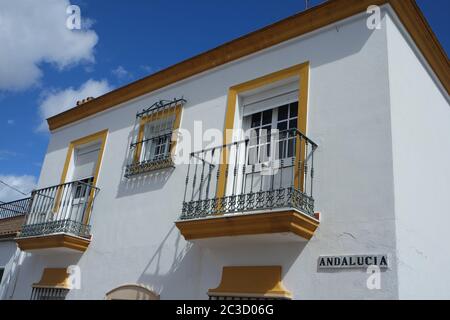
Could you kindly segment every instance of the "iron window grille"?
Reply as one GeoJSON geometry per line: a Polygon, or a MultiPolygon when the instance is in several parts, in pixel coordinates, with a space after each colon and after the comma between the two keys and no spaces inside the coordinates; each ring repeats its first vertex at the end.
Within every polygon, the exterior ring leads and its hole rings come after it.
{"type": "Polygon", "coordinates": [[[125,177],[128,178],[135,175],[174,166],[172,156],[176,141],[173,137],[173,133],[178,127],[180,120],[182,106],[187,102],[183,98],[171,100],[162,100],[154,104],[150,107],[136,114],[136,119],[140,125],[134,142],[130,146],[131,162],[126,166],[125,177]]]}
{"type": "Polygon", "coordinates": [[[31,300],[65,300],[66,296],[67,295],[69,291],[68,289],[56,288],[41,288],[35,287],[32,289],[31,300]]]}

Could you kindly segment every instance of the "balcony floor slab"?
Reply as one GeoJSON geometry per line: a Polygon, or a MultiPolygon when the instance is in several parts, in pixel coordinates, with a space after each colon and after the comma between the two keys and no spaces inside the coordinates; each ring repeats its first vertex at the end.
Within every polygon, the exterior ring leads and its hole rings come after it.
{"type": "Polygon", "coordinates": [[[227,237],[238,237],[254,235],[260,235],[257,237],[253,237],[253,240],[266,239],[268,235],[273,235],[272,239],[276,241],[284,240],[291,241],[296,236],[303,240],[310,240],[319,225],[319,221],[307,215],[295,210],[288,210],[275,212],[271,211],[265,212],[238,214],[218,215],[211,217],[188,220],[181,220],[176,222],[176,225],[185,239],[190,241],[194,240],[203,239],[227,237]]]}
{"type": "Polygon", "coordinates": [[[91,240],[86,238],[78,237],[68,234],[62,233],[54,234],[38,236],[32,237],[16,238],[16,241],[19,247],[22,251],[41,252],[49,251],[76,252],[82,252],[86,251],[89,245],[91,240]]]}

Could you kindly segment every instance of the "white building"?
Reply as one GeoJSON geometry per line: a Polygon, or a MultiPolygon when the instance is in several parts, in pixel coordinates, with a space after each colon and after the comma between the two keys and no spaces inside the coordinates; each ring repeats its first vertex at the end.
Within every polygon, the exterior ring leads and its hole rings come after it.
{"type": "Polygon", "coordinates": [[[24,225],[17,239],[17,253],[9,241],[0,263],[7,266],[2,284],[4,299],[39,299],[50,298],[89,299],[121,298],[202,299],[228,297],[315,299],[377,299],[450,298],[450,258],[448,252],[450,217],[450,107],[449,103],[450,73],[448,58],[413,0],[332,0],[94,99],[89,100],[48,120],[51,137],[39,180],[39,189],[34,192],[24,225]],[[279,129],[281,134],[264,139],[264,129],[279,129]],[[214,130],[218,128],[226,141],[211,140],[214,130]],[[248,137],[234,129],[251,129],[259,135],[248,137]],[[367,274],[367,266],[375,264],[382,273],[367,274]],[[367,7],[379,4],[380,22],[376,25],[378,10],[367,7]],[[189,141],[194,141],[192,150],[185,151],[189,141]]]}

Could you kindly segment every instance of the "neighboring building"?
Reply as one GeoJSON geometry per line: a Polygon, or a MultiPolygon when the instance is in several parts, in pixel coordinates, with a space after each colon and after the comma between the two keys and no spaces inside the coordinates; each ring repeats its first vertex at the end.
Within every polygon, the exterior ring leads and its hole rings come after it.
{"type": "Polygon", "coordinates": [[[15,271],[2,287],[8,299],[206,299],[210,298],[357,299],[450,298],[450,256],[448,252],[450,217],[450,108],[449,101],[450,75],[448,58],[413,0],[332,0],[94,99],[90,99],[48,120],[51,136],[37,188],[33,193],[25,224],[16,240],[20,250],[7,256],[22,255],[15,271]],[[193,149],[186,151],[188,132],[194,137],[197,133],[200,120],[203,131],[218,128],[226,141],[211,141],[213,130],[208,131],[204,140],[194,138],[193,149]],[[367,265],[380,266],[381,288],[367,287],[367,265]],[[365,11],[372,3],[381,7],[380,28],[369,28],[373,16],[365,11]],[[227,135],[227,129],[254,129],[250,138],[237,131],[227,135]],[[265,140],[266,129],[280,129],[265,140]]]}
{"type": "Polygon", "coordinates": [[[20,231],[25,221],[25,217],[30,207],[31,199],[29,198],[19,200],[0,204],[0,299],[8,299],[12,297],[14,285],[18,275],[18,266],[21,262],[23,254],[20,250],[17,250],[17,245],[15,239],[20,231]]]}

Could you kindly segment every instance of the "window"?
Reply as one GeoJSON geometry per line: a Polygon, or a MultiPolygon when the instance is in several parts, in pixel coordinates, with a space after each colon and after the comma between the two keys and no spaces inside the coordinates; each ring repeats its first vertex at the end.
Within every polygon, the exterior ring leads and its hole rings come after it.
{"type": "Polygon", "coordinates": [[[139,120],[139,127],[135,142],[131,144],[130,160],[125,172],[125,177],[129,178],[135,175],[165,168],[173,167],[173,156],[176,145],[176,140],[173,140],[173,132],[180,126],[182,107],[186,101],[183,99],[175,99],[170,101],[162,100],[154,104],[150,107],[137,114],[136,118],[139,120]]]}
{"type": "Polygon", "coordinates": [[[66,295],[69,291],[68,289],[52,288],[36,288],[36,287],[32,289],[31,300],[65,300],[66,295]]]}
{"type": "Polygon", "coordinates": [[[169,157],[170,145],[172,136],[172,132],[173,124],[175,120],[175,114],[165,119],[158,120],[146,123],[144,126],[144,134],[141,149],[139,162],[151,162],[161,160],[169,157]]]}
{"type": "Polygon", "coordinates": [[[81,199],[87,199],[92,188],[94,177],[90,177],[78,181],[75,185],[74,199],[80,200],[81,199]]]}
{"type": "Polygon", "coordinates": [[[298,102],[293,102],[281,106],[252,114],[244,118],[244,126],[251,129],[250,134],[248,157],[247,163],[250,165],[265,162],[270,160],[271,152],[271,130],[276,128],[279,132],[278,137],[275,137],[275,150],[279,150],[277,159],[282,159],[289,158],[294,156],[294,151],[295,135],[293,130],[297,129],[298,107],[298,102]]]}
{"type": "Polygon", "coordinates": [[[31,300],[65,300],[66,296],[71,288],[71,281],[69,280],[69,276],[67,272],[67,268],[44,268],[40,281],[37,283],[33,284],[31,298],[31,300]]]}

